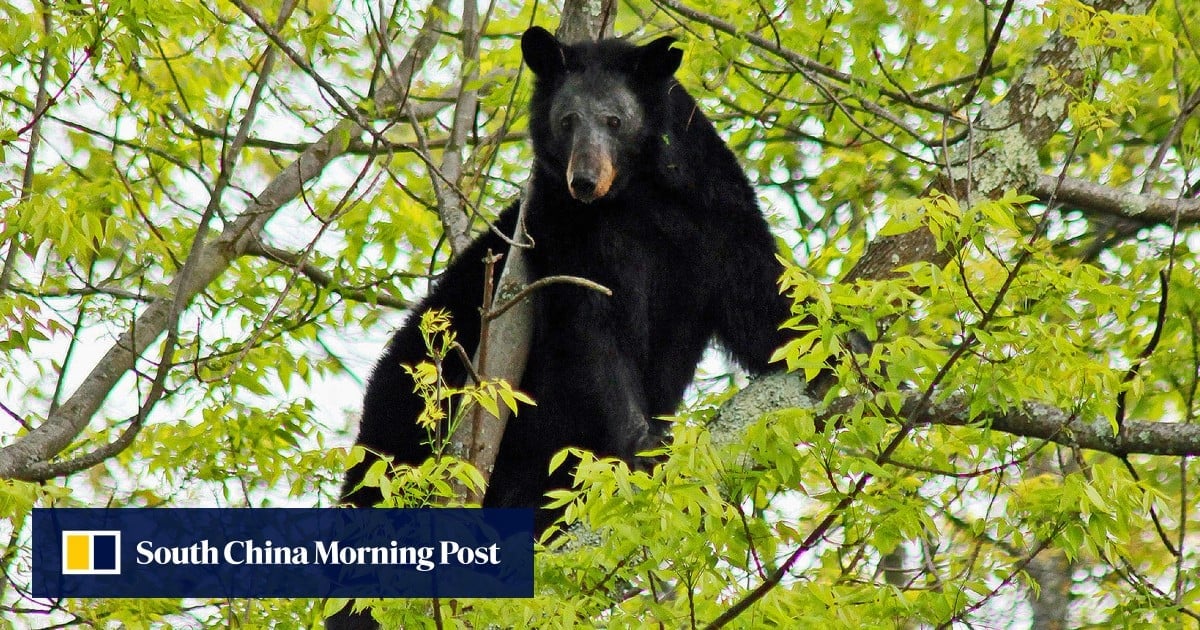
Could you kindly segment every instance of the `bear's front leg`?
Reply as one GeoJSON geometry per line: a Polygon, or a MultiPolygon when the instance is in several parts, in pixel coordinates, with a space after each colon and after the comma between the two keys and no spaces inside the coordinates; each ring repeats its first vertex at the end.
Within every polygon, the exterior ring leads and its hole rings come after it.
{"type": "Polygon", "coordinates": [[[638,455],[640,453],[657,449],[665,445],[667,441],[667,435],[658,430],[660,423],[652,422],[648,414],[643,396],[636,395],[641,389],[628,384],[611,393],[616,396],[623,396],[623,403],[615,404],[611,414],[606,414],[605,429],[606,442],[599,452],[616,455],[635,469],[648,471],[662,461],[661,457],[638,455]]]}
{"type": "MultiPolygon", "coordinates": [[[[537,507],[546,504],[546,490],[572,486],[573,458],[551,473],[548,466],[554,454],[567,447],[587,449],[602,457],[618,457],[635,467],[648,468],[655,463],[650,459],[638,460],[636,453],[661,445],[663,439],[652,430],[636,363],[619,353],[612,337],[593,329],[582,335],[579,327],[561,325],[553,329],[555,335],[535,339],[521,387],[537,401],[535,406],[521,409],[507,424],[500,450],[484,501],[484,507],[537,507]]],[[[539,532],[549,526],[563,510],[542,510],[537,513],[535,523],[539,532]]]]}
{"type": "Polygon", "coordinates": [[[593,315],[606,314],[606,309],[596,308],[587,318],[561,319],[563,325],[551,329],[535,345],[523,382],[537,403],[524,428],[540,431],[541,443],[546,444],[555,438],[554,450],[567,446],[582,447],[599,455],[617,457],[633,465],[638,452],[661,445],[662,439],[652,428],[644,387],[643,367],[627,348],[631,345],[626,335],[619,334],[610,317],[593,315]]]}

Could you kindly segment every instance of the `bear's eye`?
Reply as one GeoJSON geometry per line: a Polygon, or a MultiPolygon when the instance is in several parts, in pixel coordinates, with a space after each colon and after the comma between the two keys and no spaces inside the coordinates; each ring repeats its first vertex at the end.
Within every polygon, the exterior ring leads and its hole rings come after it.
{"type": "Polygon", "coordinates": [[[607,119],[607,125],[610,129],[617,130],[621,127],[621,119],[616,116],[609,116],[607,119]]]}
{"type": "Polygon", "coordinates": [[[569,131],[573,128],[574,124],[574,115],[568,115],[564,116],[560,121],[561,128],[565,131],[569,131]]]}

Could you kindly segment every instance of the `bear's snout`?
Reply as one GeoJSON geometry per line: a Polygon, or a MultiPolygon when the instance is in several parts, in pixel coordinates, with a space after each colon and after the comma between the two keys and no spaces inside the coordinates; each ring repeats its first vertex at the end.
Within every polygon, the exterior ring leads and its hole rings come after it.
{"type": "Polygon", "coordinates": [[[584,176],[576,176],[570,183],[571,192],[573,197],[579,200],[586,201],[590,201],[596,199],[596,182],[584,176]]]}
{"type": "Polygon", "coordinates": [[[566,178],[569,192],[573,198],[585,203],[589,203],[608,194],[616,175],[614,166],[608,155],[601,151],[593,151],[573,152],[568,163],[566,178]]]}

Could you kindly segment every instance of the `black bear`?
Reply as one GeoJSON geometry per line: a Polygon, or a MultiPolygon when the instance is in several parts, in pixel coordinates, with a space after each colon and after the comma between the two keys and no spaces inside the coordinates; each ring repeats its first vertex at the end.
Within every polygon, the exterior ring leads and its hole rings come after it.
{"type": "MultiPolygon", "coordinates": [[[[527,366],[518,386],[537,401],[508,422],[484,502],[485,507],[539,507],[548,489],[569,486],[570,470],[547,473],[551,456],[567,445],[632,462],[637,452],[661,444],[668,426],[657,417],[675,413],[707,344],[715,337],[743,367],[754,373],[766,370],[771,352],[785,340],[778,327],[789,316],[791,301],[776,289],[782,268],[756,196],[736,158],[673,75],[683,56],[668,36],[639,47],[617,39],[567,46],[536,26],[522,35],[522,56],[535,77],[530,123],[535,172],[527,210],[527,230],[536,245],[527,254],[533,278],[562,274],[587,278],[611,289],[611,297],[576,285],[554,284],[535,293],[533,338],[527,366]]],[[[397,462],[416,464],[430,455],[426,432],[414,422],[423,405],[402,365],[420,363],[427,355],[417,325],[421,313],[434,307],[450,312],[459,342],[471,353],[478,342],[485,252],[507,252],[505,241],[487,231],[456,259],[391,342],[368,382],[358,442],[371,450],[392,455],[397,462]]],[[[349,470],[343,490],[346,503],[372,506],[380,496],[373,488],[358,488],[369,460],[349,470]]],[[[496,224],[506,235],[514,232],[518,203],[502,212],[496,224]]],[[[467,375],[460,361],[447,361],[446,377],[460,383],[467,375]]],[[[536,528],[543,530],[556,515],[539,510],[536,528]]]]}

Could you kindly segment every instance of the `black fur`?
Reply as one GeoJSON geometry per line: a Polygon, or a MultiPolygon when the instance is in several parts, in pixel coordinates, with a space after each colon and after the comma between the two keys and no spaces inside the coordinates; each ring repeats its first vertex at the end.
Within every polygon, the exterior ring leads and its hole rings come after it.
{"type": "MultiPolygon", "coordinates": [[[[613,290],[611,297],[577,286],[556,284],[536,294],[532,347],[520,387],[537,401],[509,421],[483,505],[539,507],[548,489],[569,486],[569,469],[547,475],[549,458],[567,445],[633,461],[637,452],[660,443],[668,427],[655,416],[674,414],[706,345],[714,337],[751,373],[767,370],[770,353],[785,340],[778,327],[789,315],[790,300],[779,294],[776,283],[781,270],[773,240],[750,185],[736,159],[684,89],[671,77],[682,56],[667,37],[640,48],[617,40],[564,47],[541,28],[527,31],[521,43],[526,62],[536,75],[530,122],[536,171],[526,225],[537,246],[527,253],[534,278],[563,274],[588,278],[613,290]],[[585,179],[612,167],[612,183],[605,193],[589,200],[585,179]],[[575,166],[575,195],[566,173],[575,166]]],[[[401,365],[421,362],[426,355],[417,326],[420,313],[432,307],[450,311],[459,341],[472,353],[478,341],[485,251],[506,252],[503,240],[488,231],[461,254],[391,342],[368,383],[359,442],[372,450],[392,454],[398,462],[416,464],[430,455],[426,433],[413,422],[423,405],[401,365]]],[[[348,472],[344,488],[346,502],[365,507],[379,500],[375,489],[355,489],[370,461],[348,472]]],[[[513,233],[517,203],[502,212],[497,224],[504,233],[513,233]]],[[[460,383],[466,376],[458,360],[447,364],[447,378],[460,383]]],[[[540,532],[557,516],[541,509],[536,522],[540,532]]]]}

